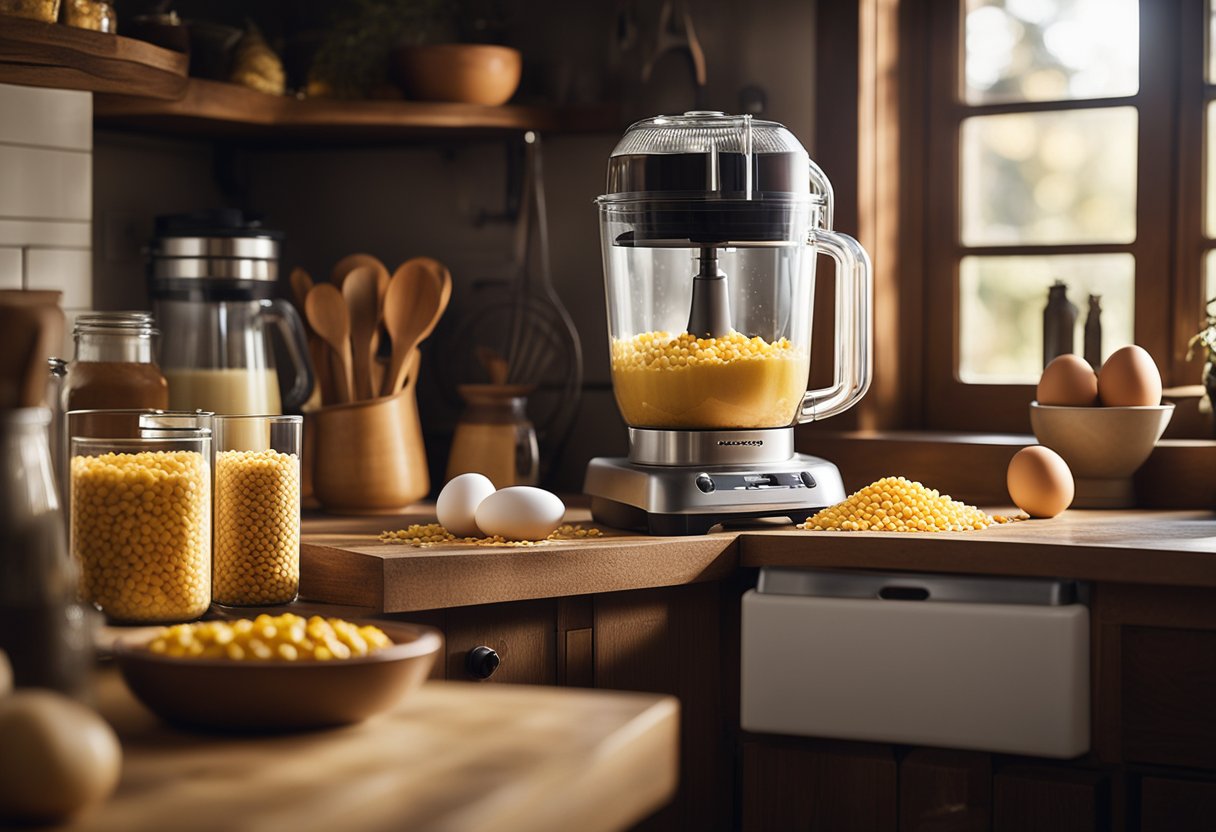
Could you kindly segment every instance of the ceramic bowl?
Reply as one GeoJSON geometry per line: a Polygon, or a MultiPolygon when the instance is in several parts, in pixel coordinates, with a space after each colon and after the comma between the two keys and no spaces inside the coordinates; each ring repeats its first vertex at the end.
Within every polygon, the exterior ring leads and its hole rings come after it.
{"type": "Polygon", "coordinates": [[[1147,459],[1169,422],[1174,410],[1174,404],[1139,407],[1081,407],[1047,406],[1032,402],[1030,406],[1030,420],[1035,435],[1041,444],[1057,452],[1067,463],[1076,481],[1075,508],[1128,507],[1135,504],[1131,476],[1147,459]]]}
{"type": "Polygon", "coordinates": [[[141,702],[167,722],[195,727],[236,731],[270,732],[327,727],[359,722],[393,707],[427,678],[442,644],[441,636],[433,628],[388,621],[361,621],[381,628],[394,643],[365,657],[321,662],[236,662],[219,659],[187,659],[167,657],[147,651],[146,645],[159,631],[146,631],[116,640],[113,652],[128,687],[141,702]]]}
{"type": "Polygon", "coordinates": [[[398,81],[409,98],[424,101],[466,103],[494,106],[506,103],[519,85],[523,58],[518,50],[503,46],[479,44],[436,44],[399,47],[393,51],[392,62],[398,81]]]}

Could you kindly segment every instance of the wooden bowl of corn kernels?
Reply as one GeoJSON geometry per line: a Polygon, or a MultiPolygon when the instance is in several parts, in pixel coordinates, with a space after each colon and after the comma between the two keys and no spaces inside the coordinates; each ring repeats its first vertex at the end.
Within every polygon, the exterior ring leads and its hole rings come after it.
{"type": "Polygon", "coordinates": [[[364,655],[310,657],[292,656],[285,637],[257,640],[272,652],[258,658],[246,652],[234,660],[235,651],[221,655],[192,655],[166,634],[207,625],[232,626],[230,622],[202,622],[118,639],[112,651],[127,685],[141,702],[165,721],[188,727],[244,732],[277,732],[354,724],[393,707],[427,678],[441,648],[442,638],[433,628],[390,621],[350,622],[356,627],[375,626],[386,636],[384,645],[364,655]]]}

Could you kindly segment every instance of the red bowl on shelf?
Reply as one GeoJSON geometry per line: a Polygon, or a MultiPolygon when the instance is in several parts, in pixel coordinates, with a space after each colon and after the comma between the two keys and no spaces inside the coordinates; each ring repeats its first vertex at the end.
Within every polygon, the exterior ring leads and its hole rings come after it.
{"type": "Polygon", "coordinates": [[[506,103],[518,88],[522,69],[522,56],[518,50],[503,46],[479,44],[435,44],[397,47],[392,54],[392,64],[398,81],[409,98],[422,101],[464,103],[494,106],[506,103]]]}

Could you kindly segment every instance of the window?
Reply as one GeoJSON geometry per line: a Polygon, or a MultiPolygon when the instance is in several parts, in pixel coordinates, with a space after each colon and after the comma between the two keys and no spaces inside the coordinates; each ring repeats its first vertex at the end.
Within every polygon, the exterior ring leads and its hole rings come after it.
{"type": "Polygon", "coordinates": [[[1152,352],[1168,384],[1198,384],[1199,367],[1184,361],[1186,340],[1200,322],[1205,295],[1216,296],[1216,55],[1204,55],[1204,31],[1216,32],[1216,14],[1186,0],[911,0],[912,18],[923,22],[926,52],[923,209],[925,284],[924,340],[925,418],[933,428],[1028,431],[1027,406],[1043,364],[1043,311],[1051,284],[1065,282],[1069,301],[1078,308],[1073,351],[1083,355],[1083,329],[1093,298],[1100,307],[1103,358],[1122,345],[1135,342],[1152,352]],[[1211,172],[1203,181],[1205,120],[1211,172]]]}

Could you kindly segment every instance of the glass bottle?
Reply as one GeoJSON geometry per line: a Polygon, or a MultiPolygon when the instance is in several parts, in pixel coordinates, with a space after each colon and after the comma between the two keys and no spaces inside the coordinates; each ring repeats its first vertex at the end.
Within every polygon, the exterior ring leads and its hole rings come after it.
{"type": "Polygon", "coordinates": [[[526,396],[535,389],[534,385],[469,384],[457,388],[468,405],[457,424],[447,470],[447,479],[463,473],[475,472],[485,475],[498,488],[516,485],[534,485],[538,482],[539,454],[536,430],[526,414],[526,396]]]}
{"type": "Polygon", "coordinates": [[[48,435],[51,412],[44,408],[27,408],[0,412],[0,647],[10,656],[16,686],[49,687],[80,698],[88,698],[88,677],[93,656],[92,639],[93,615],[76,602],[76,570],[68,555],[59,497],[55,487],[48,435]]]}
{"type": "Polygon", "coordinates": [[[144,312],[101,312],[78,316],[74,331],[75,357],[69,365],[65,387],[65,410],[112,409],[166,409],[168,405],[168,384],[153,358],[153,340],[157,334],[151,314],[144,312]]]}
{"type": "Polygon", "coordinates": [[[1067,299],[1067,285],[1058,279],[1049,289],[1048,301],[1043,313],[1043,363],[1044,367],[1059,355],[1075,353],[1075,327],[1079,309],[1067,299]]]}
{"type": "Polygon", "coordinates": [[[1083,330],[1084,344],[1084,358],[1096,372],[1101,368],[1102,358],[1101,295],[1090,294],[1088,300],[1088,313],[1083,330]]]}

